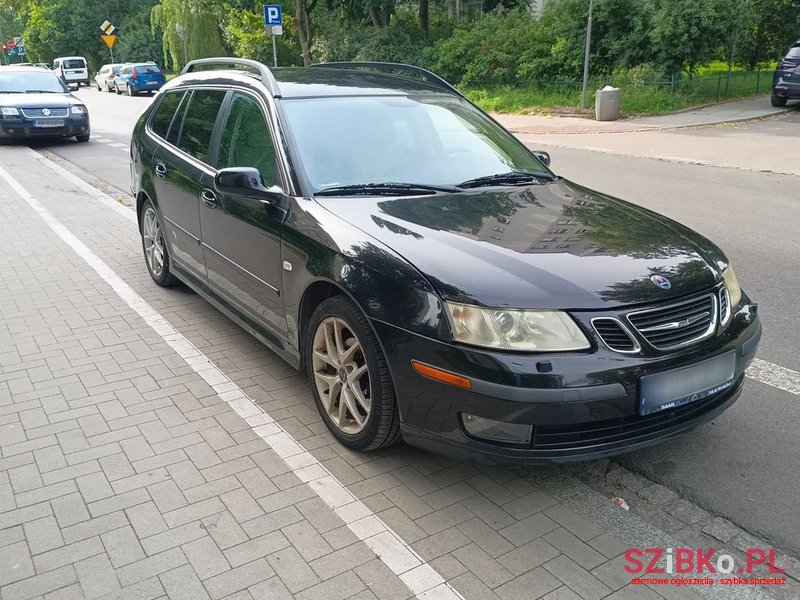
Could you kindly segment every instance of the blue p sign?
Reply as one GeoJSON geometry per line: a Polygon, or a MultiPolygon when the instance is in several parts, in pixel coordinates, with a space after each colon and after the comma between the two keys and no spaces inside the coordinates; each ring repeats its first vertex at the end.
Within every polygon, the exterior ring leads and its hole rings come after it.
{"type": "Polygon", "coordinates": [[[278,26],[282,25],[282,5],[264,5],[263,7],[265,24],[268,26],[278,26]]]}

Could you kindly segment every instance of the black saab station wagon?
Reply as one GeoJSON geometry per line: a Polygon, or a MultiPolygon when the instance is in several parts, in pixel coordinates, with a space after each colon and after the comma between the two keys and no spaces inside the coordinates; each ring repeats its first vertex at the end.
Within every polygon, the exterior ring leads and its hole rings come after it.
{"type": "Polygon", "coordinates": [[[745,368],[754,357],[761,334],[756,305],[744,294],[725,255],[706,238],[663,216],[571,183],[548,170],[549,155],[532,152],[438,76],[416,67],[379,63],[336,63],[272,70],[257,62],[223,58],[192,61],[137,121],[132,142],[132,177],[147,270],[158,285],[169,286],[182,281],[297,368],[306,370],[319,412],[333,435],[350,448],[370,451],[398,441],[458,457],[493,462],[587,459],[642,448],[711,420],[731,405],[741,393],[745,368]]]}

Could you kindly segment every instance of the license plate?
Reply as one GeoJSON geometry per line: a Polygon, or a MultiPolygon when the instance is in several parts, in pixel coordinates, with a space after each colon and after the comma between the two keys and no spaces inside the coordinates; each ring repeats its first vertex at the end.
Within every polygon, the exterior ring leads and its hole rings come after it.
{"type": "Polygon", "coordinates": [[[641,377],[640,414],[646,415],[704,399],[732,387],[735,381],[736,359],[735,352],[731,351],[713,358],[685,367],[641,377]]]}
{"type": "Polygon", "coordinates": [[[48,120],[38,120],[34,121],[34,126],[38,128],[57,128],[64,127],[64,119],[50,119],[48,120]]]}
{"type": "Polygon", "coordinates": [[[146,85],[156,85],[159,83],[155,81],[150,81],[146,83],[148,84],[146,85]]]}

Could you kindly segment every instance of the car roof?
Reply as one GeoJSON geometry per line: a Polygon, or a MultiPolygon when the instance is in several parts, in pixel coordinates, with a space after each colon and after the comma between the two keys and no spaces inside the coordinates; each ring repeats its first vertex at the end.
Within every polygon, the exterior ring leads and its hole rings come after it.
{"type": "MultiPolygon", "coordinates": [[[[270,69],[276,80],[278,96],[285,98],[301,98],[367,95],[401,95],[425,93],[443,94],[452,96],[453,93],[437,85],[410,77],[355,68],[351,69],[316,67],[312,68],[300,67],[282,67],[270,69]]],[[[213,84],[222,85],[234,83],[249,86],[261,79],[259,75],[249,71],[225,69],[216,69],[201,71],[193,71],[177,77],[171,81],[167,89],[200,84],[213,84]]]]}
{"type": "Polygon", "coordinates": [[[80,59],[86,61],[85,57],[81,56],[65,56],[61,57],[58,57],[53,60],[63,60],[76,59],[80,59]]]}
{"type": "MultiPolygon", "coordinates": [[[[40,73],[44,71],[42,67],[34,64],[28,65],[0,65],[0,71],[13,71],[17,72],[21,71],[26,72],[33,72],[40,73]]],[[[45,72],[50,72],[49,69],[45,72]]],[[[54,73],[53,75],[57,77],[54,73]]]]}

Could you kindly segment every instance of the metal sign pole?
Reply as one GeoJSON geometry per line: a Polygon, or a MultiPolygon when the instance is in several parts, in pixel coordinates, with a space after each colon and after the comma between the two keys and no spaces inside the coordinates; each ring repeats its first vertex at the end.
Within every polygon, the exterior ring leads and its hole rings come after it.
{"type": "Polygon", "coordinates": [[[277,57],[276,42],[276,37],[273,33],[272,38],[272,45],[274,62],[274,66],[277,67],[278,65],[277,57]]]}
{"type": "Polygon", "coordinates": [[[583,74],[583,80],[581,100],[581,109],[586,109],[587,90],[588,86],[589,69],[589,65],[591,45],[593,0],[590,0],[587,24],[583,74]]]}
{"type": "Polygon", "coordinates": [[[109,48],[111,57],[112,64],[113,63],[116,61],[114,59],[113,48],[109,48]]]}

